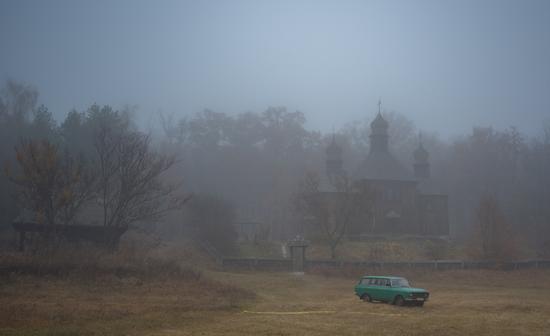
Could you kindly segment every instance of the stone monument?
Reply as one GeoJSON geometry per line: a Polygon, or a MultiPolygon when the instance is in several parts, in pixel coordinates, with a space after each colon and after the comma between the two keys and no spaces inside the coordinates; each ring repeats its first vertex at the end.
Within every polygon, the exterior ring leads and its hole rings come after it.
{"type": "Polygon", "coordinates": [[[292,261],[292,269],[293,273],[300,275],[304,275],[306,253],[306,249],[309,244],[308,242],[304,240],[301,236],[297,235],[294,239],[288,242],[287,245],[290,251],[290,257],[292,261]]]}

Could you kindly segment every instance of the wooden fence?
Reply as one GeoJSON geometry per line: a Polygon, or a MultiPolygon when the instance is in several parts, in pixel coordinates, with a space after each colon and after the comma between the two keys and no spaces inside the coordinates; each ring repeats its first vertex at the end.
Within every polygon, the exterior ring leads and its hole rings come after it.
{"type": "MultiPolygon", "coordinates": [[[[448,260],[426,261],[397,262],[357,261],[323,260],[305,260],[306,269],[321,267],[346,268],[385,269],[398,269],[437,270],[483,269],[515,270],[524,269],[550,269],[550,260],[532,260],[505,262],[499,261],[464,261],[448,260]]],[[[219,262],[224,269],[242,269],[257,270],[290,271],[292,268],[292,259],[256,258],[221,258],[219,262]]]]}

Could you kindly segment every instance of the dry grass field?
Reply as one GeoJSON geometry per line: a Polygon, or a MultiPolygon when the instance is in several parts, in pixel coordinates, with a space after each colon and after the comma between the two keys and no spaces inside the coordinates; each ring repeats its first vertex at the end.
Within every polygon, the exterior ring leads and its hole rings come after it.
{"type": "Polygon", "coordinates": [[[249,300],[254,297],[253,293],[233,286],[202,279],[196,280],[176,280],[162,279],[142,281],[134,277],[120,279],[116,277],[108,277],[91,281],[80,278],[76,279],[65,279],[26,277],[21,276],[0,287],[0,335],[135,335],[148,334],[175,324],[181,327],[188,321],[199,321],[205,316],[221,311],[240,311],[239,306],[243,300],[249,300]]]}
{"type": "Polygon", "coordinates": [[[404,274],[417,286],[427,288],[432,292],[431,300],[423,307],[397,307],[387,304],[362,302],[352,294],[356,278],[316,275],[295,276],[287,273],[248,273],[208,272],[199,279],[146,279],[107,277],[87,280],[79,277],[51,278],[39,278],[28,276],[2,279],[0,290],[0,335],[270,335],[526,335],[550,335],[550,271],[450,271],[446,272],[404,274]]]}

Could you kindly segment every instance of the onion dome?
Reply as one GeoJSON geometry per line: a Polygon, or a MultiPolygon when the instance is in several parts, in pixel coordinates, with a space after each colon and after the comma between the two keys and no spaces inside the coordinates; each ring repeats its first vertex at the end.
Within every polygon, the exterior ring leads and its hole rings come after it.
{"type": "Polygon", "coordinates": [[[379,112],[374,120],[372,121],[370,127],[371,125],[372,134],[386,134],[389,126],[389,124],[382,116],[380,112],[379,112]]]}
{"type": "Polygon", "coordinates": [[[419,163],[423,163],[428,162],[429,157],[429,153],[427,152],[423,146],[422,142],[420,142],[418,148],[415,150],[413,154],[415,162],[419,163]]]}
{"type": "Polygon", "coordinates": [[[333,135],[331,143],[327,146],[326,151],[327,157],[333,158],[331,157],[340,157],[343,151],[341,147],[337,144],[335,140],[335,136],[333,135]]]}

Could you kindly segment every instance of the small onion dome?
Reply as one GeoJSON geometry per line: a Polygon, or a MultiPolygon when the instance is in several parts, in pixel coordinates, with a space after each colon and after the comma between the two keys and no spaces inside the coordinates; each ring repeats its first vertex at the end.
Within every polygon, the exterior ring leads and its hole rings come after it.
{"type": "Polygon", "coordinates": [[[376,117],[371,123],[371,128],[374,133],[384,132],[385,133],[389,126],[389,124],[382,116],[380,112],[379,112],[376,117]]]}
{"type": "Polygon", "coordinates": [[[335,156],[339,156],[342,152],[343,151],[341,147],[336,143],[335,138],[333,135],[331,143],[329,145],[326,149],[327,156],[331,156],[331,157],[335,156]]]}
{"type": "Polygon", "coordinates": [[[429,153],[424,148],[422,143],[419,143],[419,147],[415,150],[413,155],[416,162],[422,163],[426,163],[427,162],[429,157],[429,153]]]}

